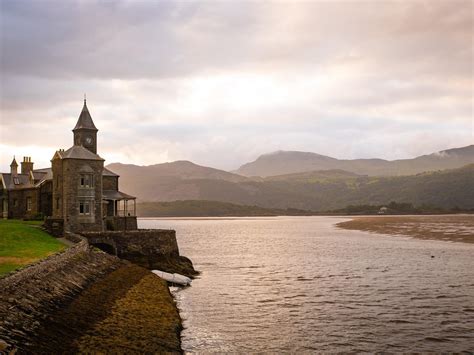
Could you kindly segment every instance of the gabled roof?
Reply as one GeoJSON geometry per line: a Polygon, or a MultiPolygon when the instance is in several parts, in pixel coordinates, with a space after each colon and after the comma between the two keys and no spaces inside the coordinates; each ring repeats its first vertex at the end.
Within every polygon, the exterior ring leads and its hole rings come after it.
{"type": "Polygon", "coordinates": [[[98,131],[98,130],[95,126],[93,121],[86,104],[86,100],[84,100],[84,105],[78,120],[75,127],[74,127],[73,131],[80,129],[86,129],[98,131]]]}
{"type": "Polygon", "coordinates": [[[53,160],[57,158],[62,159],[74,159],[95,160],[99,160],[103,161],[105,160],[98,155],[79,145],[75,145],[65,151],[61,150],[57,151],[54,156],[53,160]]]}

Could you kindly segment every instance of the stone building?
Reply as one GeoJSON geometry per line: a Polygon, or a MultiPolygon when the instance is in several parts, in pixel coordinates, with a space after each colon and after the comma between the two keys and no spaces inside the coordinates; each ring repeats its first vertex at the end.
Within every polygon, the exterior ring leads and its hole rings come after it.
{"type": "Polygon", "coordinates": [[[39,169],[33,169],[33,163],[30,157],[24,157],[21,163],[21,171],[18,173],[18,165],[14,157],[10,167],[10,173],[0,173],[0,212],[3,218],[37,218],[46,217],[46,224],[60,226],[61,231],[101,231],[107,229],[137,229],[135,197],[131,196],[119,191],[119,176],[108,169],[104,167],[104,159],[97,154],[97,131],[84,99],[84,105],[76,125],[73,130],[73,146],[67,150],[59,149],[54,155],[51,161],[51,168],[39,169]]]}

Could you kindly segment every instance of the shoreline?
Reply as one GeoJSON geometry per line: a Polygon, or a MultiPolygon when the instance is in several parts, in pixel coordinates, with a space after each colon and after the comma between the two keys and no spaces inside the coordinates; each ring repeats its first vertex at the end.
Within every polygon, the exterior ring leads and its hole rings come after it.
{"type": "Polygon", "coordinates": [[[341,222],[336,224],[337,227],[342,229],[363,231],[394,236],[406,236],[424,240],[433,240],[465,243],[474,244],[474,216],[467,214],[461,214],[459,215],[421,215],[399,216],[369,216],[359,217],[347,216],[353,218],[349,221],[341,222]]]}

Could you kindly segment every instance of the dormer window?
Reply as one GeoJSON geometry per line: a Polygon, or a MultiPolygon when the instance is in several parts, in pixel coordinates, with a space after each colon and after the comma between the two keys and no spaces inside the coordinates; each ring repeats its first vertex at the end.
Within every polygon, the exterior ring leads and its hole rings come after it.
{"type": "Polygon", "coordinates": [[[80,177],[80,187],[85,188],[90,188],[94,187],[93,180],[93,175],[91,174],[81,174],[80,177]]]}
{"type": "Polygon", "coordinates": [[[13,181],[15,185],[19,185],[20,183],[20,181],[18,177],[14,177],[13,180],[13,181]]]}

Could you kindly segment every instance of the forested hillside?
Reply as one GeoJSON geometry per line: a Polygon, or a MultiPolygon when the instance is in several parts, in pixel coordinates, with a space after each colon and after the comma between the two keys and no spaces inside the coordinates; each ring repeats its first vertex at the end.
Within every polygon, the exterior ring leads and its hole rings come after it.
{"type": "Polygon", "coordinates": [[[141,176],[127,170],[119,170],[116,165],[113,170],[120,174],[121,189],[138,197],[139,201],[205,200],[226,202],[243,205],[282,209],[292,208],[316,211],[325,211],[343,208],[349,205],[381,205],[392,201],[412,203],[417,206],[425,204],[445,208],[458,207],[464,209],[474,208],[474,163],[463,168],[396,177],[374,177],[362,176],[337,170],[320,172],[313,172],[261,179],[239,179],[237,175],[230,174],[230,179],[216,178],[200,178],[173,176],[141,176]]]}

